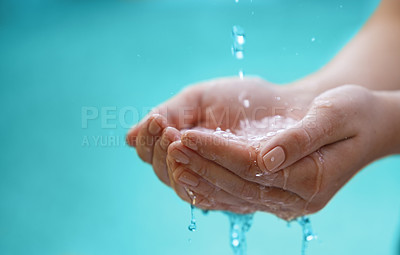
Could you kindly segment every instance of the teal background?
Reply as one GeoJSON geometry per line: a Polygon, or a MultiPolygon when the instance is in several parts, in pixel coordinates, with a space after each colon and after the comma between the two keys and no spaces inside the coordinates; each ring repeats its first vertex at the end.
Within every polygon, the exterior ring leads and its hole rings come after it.
{"type": "MultiPolygon", "coordinates": [[[[188,84],[214,77],[236,75],[239,65],[230,54],[231,26],[238,24],[245,28],[247,38],[245,58],[242,63],[246,74],[258,75],[273,82],[285,83],[313,72],[329,61],[360,28],[375,9],[379,1],[337,0],[325,1],[315,0],[242,0],[236,5],[233,0],[94,1],[4,0],[0,2],[0,94],[1,117],[0,204],[0,255],[54,255],[201,254],[230,254],[227,216],[217,212],[204,216],[197,210],[198,232],[190,233],[187,229],[190,214],[189,207],[168,188],[159,182],[149,166],[140,161],[135,152],[122,143],[128,128],[153,106],[169,98],[188,84]],[[99,116],[83,125],[82,110],[85,106],[99,110],[99,116]],[[123,119],[120,115],[125,107],[131,107],[123,119]],[[109,136],[119,140],[119,144],[111,142],[109,136]],[[94,139],[99,137],[102,143],[96,145],[94,139]]],[[[310,244],[309,254],[398,254],[400,203],[400,157],[395,156],[373,163],[361,172],[335,196],[326,208],[311,218],[313,227],[320,239],[310,244]]],[[[288,228],[286,223],[269,214],[257,213],[248,236],[248,254],[300,254],[301,231],[297,223],[288,228]]]]}

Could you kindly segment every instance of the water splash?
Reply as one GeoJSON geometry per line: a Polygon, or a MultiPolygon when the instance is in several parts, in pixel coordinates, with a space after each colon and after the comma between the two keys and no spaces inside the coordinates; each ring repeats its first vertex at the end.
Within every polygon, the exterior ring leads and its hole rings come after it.
{"type": "Polygon", "coordinates": [[[246,253],[246,237],[245,235],[248,231],[252,225],[253,219],[254,214],[238,214],[230,212],[223,212],[229,217],[230,225],[230,244],[234,255],[245,255],[246,253]]]}
{"type": "Polygon", "coordinates": [[[305,216],[304,216],[297,218],[297,222],[301,225],[303,234],[302,243],[301,255],[306,255],[306,252],[308,245],[309,242],[316,239],[318,237],[313,233],[309,217],[305,216]]]}

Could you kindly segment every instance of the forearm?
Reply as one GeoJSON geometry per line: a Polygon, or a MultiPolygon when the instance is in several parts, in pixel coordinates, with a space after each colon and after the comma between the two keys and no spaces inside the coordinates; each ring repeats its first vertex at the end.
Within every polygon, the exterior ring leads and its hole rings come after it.
{"type": "Polygon", "coordinates": [[[314,91],[317,94],[332,88],[346,84],[357,84],[373,90],[395,90],[400,89],[400,1],[396,0],[383,0],[381,4],[375,13],[361,30],[342,50],[334,59],[319,71],[301,80],[293,83],[314,91]]]}

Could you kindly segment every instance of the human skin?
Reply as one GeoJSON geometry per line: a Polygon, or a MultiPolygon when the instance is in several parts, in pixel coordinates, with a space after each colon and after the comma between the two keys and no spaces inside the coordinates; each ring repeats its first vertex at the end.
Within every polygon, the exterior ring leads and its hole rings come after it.
{"type": "Polygon", "coordinates": [[[128,144],[136,146],[139,157],[152,165],[157,175],[165,183],[173,188],[181,198],[191,203],[187,188],[196,194],[196,205],[204,209],[228,210],[243,213],[258,211],[266,211],[288,220],[298,216],[315,212],[321,209],[345,183],[364,166],[381,157],[400,152],[400,91],[400,71],[400,2],[393,0],[385,0],[363,29],[332,61],[318,72],[287,86],[275,86],[258,79],[220,79],[193,86],[155,109],[160,115],[151,115],[131,130],[127,137],[128,144]],[[222,119],[220,124],[206,116],[222,117],[227,105],[232,116],[243,110],[250,113],[260,106],[270,110],[253,119],[276,114],[300,120],[298,125],[277,135],[255,151],[245,143],[233,142],[214,142],[223,139],[201,131],[186,130],[201,127],[213,129],[219,126],[223,129],[230,128],[234,132],[237,127],[237,118],[222,119]],[[177,110],[187,107],[192,113],[183,121],[177,110]],[[245,109],[238,98],[243,94],[247,95],[251,107],[245,109]],[[270,150],[275,152],[276,161],[271,162],[270,150]],[[265,174],[259,177],[254,174],[261,171],[265,174]],[[312,127],[304,125],[313,121],[312,127]],[[359,84],[363,86],[346,85],[342,84],[359,84]],[[280,101],[274,100],[279,95],[280,101]],[[182,155],[188,154],[188,159],[182,155]]]}
{"type": "MultiPolygon", "coordinates": [[[[243,80],[236,78],[224,78],[198,84],[189,88],[167,102],[155,108],[153,113],[142,123],[136,128],[132,129],[127,138],[128,143],[136,147],[138,155],[145,161],[152,164],[154,170],[161,181],[175,189],[178,195],[186,201],[191,202],[192,198],[188,197],[187,184],[183,185],[182,181],[177,182],[175,178],[182,178],[181,174],[171,172],[176,168],[166,164],[173,162],[167,161],[168,149],[173,141],[180,141],[183,130],[204,128],[211,129],[221,128],[225,130],[230,128],[234,133],[238,128],[240,121],[247,119],[260,119],[266,116],[273,116],[277,114],[299,120],[303,117],[307,110],[306,106],[311,102],[312,96],[307,93],[299,94],[293,94],[292,90],[286,90],[285,87],[273,85],[259,78],[247,78],[243,80]],[[249,100],[249,107],[243,105],[243,100],[249,100]],[[184,110],[187,115],[182,115],[184,110]]],[[[213,205],[213,209],[234,211],[243,213],[255,211],[253,203],[238,198],[222,190],[215,192],[216,188],[202,177],[199,186],[206,194],[201,194],[195,191],[196,197],[196,205],[205,209],[213,205]]],[[[267,207],[260,204],[260,209],[267,211],[267,207]]],[[[185,173],[182,175],[191,178],[189,174],[185,173]]]]}

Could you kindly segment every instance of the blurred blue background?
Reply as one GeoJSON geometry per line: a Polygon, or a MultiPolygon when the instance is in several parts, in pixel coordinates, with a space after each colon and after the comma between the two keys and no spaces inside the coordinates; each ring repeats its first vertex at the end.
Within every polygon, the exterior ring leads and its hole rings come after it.
{"type": "MultiPolygon", "coordinates": [[[[189,206],[183,202],[168,188],[159,182],[149,166],[141,162],[133,150],[124,145],[124,136],[130,126],[152,107],[172,96],[188,84],[215,77],[236,75],[239,68],[230,51],[232,25],[242,25],[247,34],[246,55],[242,63],[246,74],[258,75],[273,82],[285,83],[313,72],[329,61],[360,28],[375,9],[379,0],[335,0],[242,0],[237,4],[232,0],[193,0],[103,1],[1,0],[0,5],[0,99],[1,113],[0,208],[0,255],[45,255],[211,254],[230,254],[227,217],[219,212],[203,215],[197,210],[198,232],[190,233],[187,229],[190,215],[189,206]],[[91,119],[86,122],[81,114],[90,108],[91,119]]],[[[398,254],[400,203],[400,160],[398,156],[375,162],[360,173],[319,213],[310,218],[319,239],[310,245],[309,254],[398,254]]],[[[285,222],[265,213],[257,213],[248,236],[248,254],[300,254],[301,231],[297,223],[288,228],[285,222]]]]}

